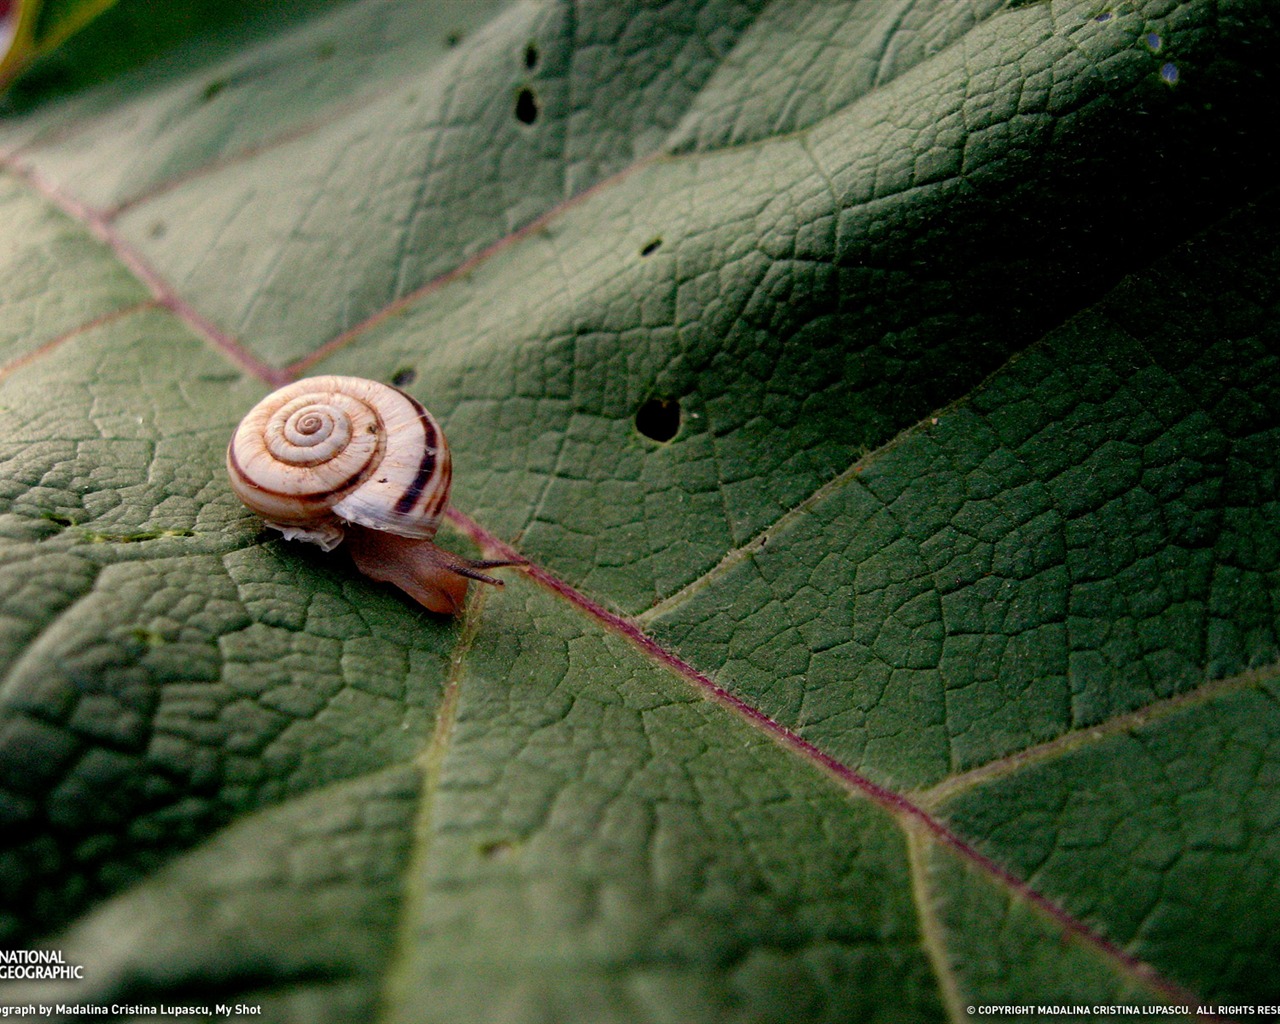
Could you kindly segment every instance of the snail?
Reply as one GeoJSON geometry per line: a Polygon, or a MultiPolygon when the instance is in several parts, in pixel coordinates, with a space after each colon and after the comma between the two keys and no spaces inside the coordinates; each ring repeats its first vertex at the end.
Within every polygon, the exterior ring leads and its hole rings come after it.
{"type": "Polygon", "coordinates": [[[432,542],[451,491],[451,457],[438,423],[420,403],[397,388],[371,380],[341,376],[322,376],[298,381],[269,394],[243,418],[227,449],[227,465],[233,489],[242,502],[288,539],[307,541],[329,552],[345,540],[357,568],[371,579],[393,583],[432,612],[454,614],[461,609],[470,579],[501,587],[503,582],[482,570],[516,562],[468,560],[440,549],[432,542]]]}

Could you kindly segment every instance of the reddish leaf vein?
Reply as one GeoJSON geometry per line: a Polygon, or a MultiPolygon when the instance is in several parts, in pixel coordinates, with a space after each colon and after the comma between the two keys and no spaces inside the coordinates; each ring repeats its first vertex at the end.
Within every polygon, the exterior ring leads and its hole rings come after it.
{"type": "MultiPolygon", "coordinates": [[[[816,766],[846,788],[874,801],[909,827],[921,829],[1021,899],[1039,909],[1064,930],[1115,963],[1121,969],[1174,1004],[1202,1005],[1196,995],[1157,973],[1153,967],[1129,953],[972,845],[938,818],[903,795],[881,785],[828,754],[758,708],[725,689],[653,639],[632,622],[602,606],[535,563],[525,562],[517,551],[451,506],[445,516],[487,553],[497,557],[523,562],[521,567],[534,581],[622,636],[648,656],[688,682],[704,696],[741,717],[776,742],[816,766]]],[[[1211,1015],[1200,1015],[1196,1019],[1221,1020],[1211,1015]]]]}
{"type": "MultiPolygon", "coordinates": [[[[1021,899],[1039,909],[1062,928],[1174,1003],[1199,1006],[1198,998],[1110,940],[969,843],[939,819],[903,795],[881,785],[828,754],[743,699],[731,693],[654,640],[631,621],[603,607],[541,567],[528,562],[522,567],[532,579],[622,636],[655,661],[686,680],[709,699],[725,707],[787,749],[816,766],[847,789],[867,797],[910,826],[923,830],[1021,899]]],[[[651,155],[564,201],[531,222],[496,241],[446,273],[395,300],[302,359],[281,370],[263,362],[183,299],[112,225],[113,211],[99,211],[69,196],[34,171],[10,158],[0,157],[0,165],[15,174],[104,243],[152,293],[154,303],[179,317],[233,362],[274,387],[285,383],[364,333],[543,227],[546,223],[594,193],[611,186],[656,158],[651,155]]],[[[484,549],[518,561],[521,555],[462,513],[450,508],[446,516],[484,549]]],[[[123,310],[95,318],[69,335],[99,324],[130,310],[123,310]]],[[[54,345],[52,341],[21,360],[27,362],[54,345]]]]}
{"type": "Polygon", "coordinates": [[[235,364],[270,384],[279,385],[286,379],[282,371],[261,361],[229,334],[217,326],[175,291],[171,285],[126,241],[112,223],[108,215],[70,196],[46,180],[34,169],[8,158],[0,158],[0,166],[15,174],[68,216],[82,224],[111,251],[150,292],[156,305],[166,309],[182,320],[235,364]]]}
{"type": "Polygon", "coordinates": [[[283,372],[287,380],[296,379],[317,363],[340,349],[379,324],[410,307],[427,296],[470,272],[499,253],[540,230],[549,222],[596,193],[615,185],[636,171],[657,159],[661,154],[655,153],[635,161],[623,169],[559,203],[523,226],[505,235],[446,272],[392,301],[365,319],[285,368],[283,372]]]}
{"type": "Polygon", "coordinates": [[[146,309],[156,308],[156,302],[147,300],[107,312],[82,323],[44,342],[37,347],[19,356],[0,366],[0,381],[17,370],[42,357],[71,339],[121,318],[146,309]]]}

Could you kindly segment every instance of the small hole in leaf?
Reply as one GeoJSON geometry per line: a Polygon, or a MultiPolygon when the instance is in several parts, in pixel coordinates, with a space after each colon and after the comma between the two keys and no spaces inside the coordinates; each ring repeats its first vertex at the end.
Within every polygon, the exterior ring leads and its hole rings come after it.
{"type": "Polygon", "coordinates": [[[517,96],[515,108],[515,115],[523,124],[532,125],[536,120],[539,113],[539,106],[536,96],[530,88],[526,87],[521,89],[517,96]]]}
{"type": "Polygon", "coordinates": [[[398,387],[406,387],[412,384],[416,379],[417,374],[415,369],[409,367],[405,367],[397,370],[392,376],[391,383],[398,387]]]}
{"type": "Polygon", "coordinates": [[[1165,63],[1160,70],[1160,75],[1163,81],[1170,85],[1174,85],[1178,83],[1180,77],[1178,67],[1172,63],[1165,63]]]}
{"type": "Polygon", "coordinates": [[[455,48],[463,41],[463,34],[455,31],[448,34],[445,38],[445,46],[450,49],[455,48]]]}
{"type": "Polygon", "coordinates": [[[640,257],[647,257],[657,250],[662,245],[663,239],[660,237],[656,237],[643,246],[640,252],[640,257]]]}
{"type": "Polygon", "coordinates": [[[227,80],[223,79],[215,79],[206,85],[202,93],[202,101],[207,102],[212,100],[226,88],[228,84],[227,80]]]}
{"type": "Polygon", "coordinates": [[[501,861],[511,858],[516,850],[514,846],[510,841],[498,840],[480,844],[479,851],[484,859],[501,861]]]}
{"type": "Polygon", "coordinates": [[[540,56],[536,43],[530,42],[526,47],[524,53],[524,62],[527,69],[532,70],[536,67],[540,56]]]}
{"type": "Polygon", "coordinates": [[[652,440],[662,443],[668,442],[675,437],[679,429],[681,420],[681,410],[678,400],[657,398],[648,399],[640,408],[635,417],[636,428],[640,434],[652,440]]]}

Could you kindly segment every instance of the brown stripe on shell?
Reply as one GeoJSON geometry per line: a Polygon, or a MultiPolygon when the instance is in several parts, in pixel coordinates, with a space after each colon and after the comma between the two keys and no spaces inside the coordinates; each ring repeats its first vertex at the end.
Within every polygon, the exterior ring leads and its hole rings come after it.
{"type": "MultiPolygon", "coordinates": [[[[324,506],[333,503],[329,500],[336,495],[342,495],[358,487],[376,469],[376,460],[372,460],[355,473],[335,487],[323,492],[300,492],[282,491],[266,487],[246,474],[235,453],[235,437],[228,447],[227,457],[229,466],[244,483],[255,491],[280,499],[298,501],[324,506]]],[[[379,417],[379,427],[381,430],[381,421],[379,417]]]]}
{"type": "Polygon", "coordinates": [[[392,511],[399,515],[409,514],[431,481],[436,467],[438,435],[433,419],[423,406],[410,396],[404,395],[416,411],[423,430],[423,453],[415,478],[397,501],[392,511]]]}

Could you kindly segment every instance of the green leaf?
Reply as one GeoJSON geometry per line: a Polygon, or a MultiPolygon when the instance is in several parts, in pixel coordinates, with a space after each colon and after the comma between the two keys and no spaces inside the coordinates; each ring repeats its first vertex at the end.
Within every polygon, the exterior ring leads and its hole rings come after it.
{"type": "MultiPolygon", "coordinates": [[[[262,1020],[732,1021],[964,1020],[986,1006],[1272,1004],[1280,908],[1280,385],[1277,145],[1253,113],[1280,99],[1267,48],[1280,28],[1266,1],[985,2],[354,3],[303,5],[286,20],[193,4],[165,31],[118,34],[118,50],[66,49],[70,77],[25,78],[0,125],[0,942],[58,948],[84,979],[0,982],[4,1002],[117,1006],[116,1019],[150,1019],[160,1004],[262,1006],[262,1020]],[[343,555],[281,541],[235,501],[224,474],[224,446],[241,415],[274,385],[322,371],[394,380],[434,410],[450,436],[456,486],[444,544],[528,558],[449,621],[360,576],[343,555]],[[192,39],[148,62],[158,45],[199,28],[192,39]]],[[[88,33],[140,9],[123,0],[88,33]]]]}
{"type": "MultiPolygon", "coordinates": [[[[10,87],[0,103],[0,111],[10,113],[37,104],[55,94],[72,92],[135,68],[196,34],[205,36],[185,53],[187,73],[193,66],[334,4],[341,0],[296,0],[284,6],[265,0],[243,0],[233,5],[214,0],[166,0],[162,9],[147,0],[7,0],[16,16],[11,46],[0,62],[0,88],[10,87]],[[223,37],[215,41],[207,32],[219,28],[223,37]]],[[[145,75],[154,81],[158,69],[154,65],[145,75]]]]}

